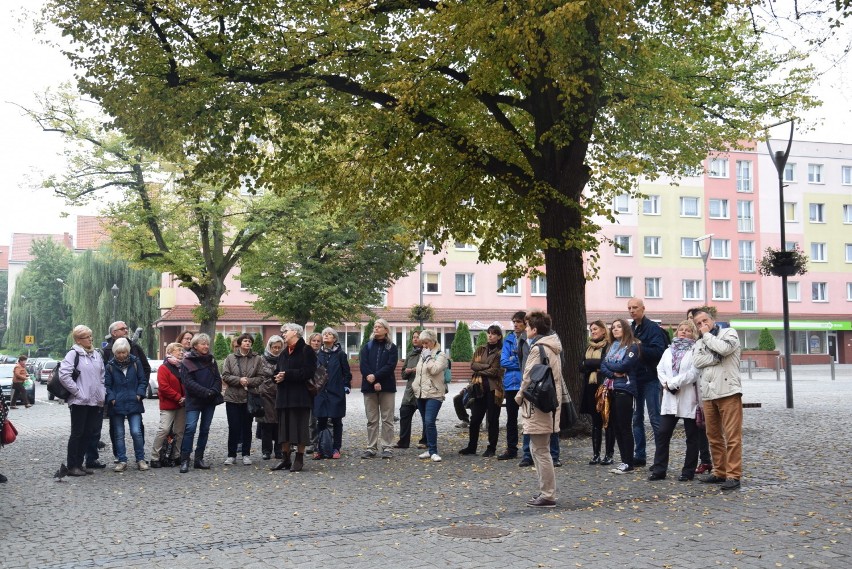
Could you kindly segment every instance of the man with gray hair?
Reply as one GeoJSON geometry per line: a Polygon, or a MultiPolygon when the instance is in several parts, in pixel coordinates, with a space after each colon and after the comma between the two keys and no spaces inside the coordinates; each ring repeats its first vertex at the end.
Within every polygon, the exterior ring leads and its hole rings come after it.
{"type": "Polygon", "coordinates": [[[381,457],[387,459],[393,458],[392,450],[394,431],[394,410],[396,386],[395,370],[398,359],[398,351],[396,346],[390,339],[390,327],[386,320],[380,318],[374,322],[373,337],[360,351],[360,367],[362,375],[361,389],[364,399],[367,422],[367,448],[362,455],[363,460],[375,457],[379,451],[379,426],[381,422],[381,457]]]}

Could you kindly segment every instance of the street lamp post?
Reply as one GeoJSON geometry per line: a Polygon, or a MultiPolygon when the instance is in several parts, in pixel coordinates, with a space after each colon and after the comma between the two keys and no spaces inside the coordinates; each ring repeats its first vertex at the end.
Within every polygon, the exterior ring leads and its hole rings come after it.
{"type": "Polygon", "coordinates": [[[708,234],[693,240],[699,249],[699,253],[703,261],[704,277],[703,276],[704,284],[704,301],[705,305],[709,306],[708,283],[708,265],[707,265],[711,247],[713,234],[708,234]],[[706,250],[702,250],[701,243],[706,240],[709,242],[706,250]]]}
{"type": "MultiPolygon", "coordinates": [[[[773,153],[769,140],[768,131],[767,132],[767,148],[778,173],[781,251],[786,251],[786,233],[784,213],[784,181],[783,177],[787,161],[790,153],[794,131],[794,123],[793,118],[770,126],[778,126],[790,122],[790,132],[786,151],[778,151],[773,153]]],[[[786,396],[786,408],[793,408],[793,394],[790,343],[789,305],[787,275],[782,273],[782,296],[784,339],[784,349],[786,396]]]]}
{"type": "Polygon", "coordinates": [[[419,285],[420,289],[419,298],[419,308],[418,312],[419,322],[419,327],[423,329],[423,290],[424,286],[423,279],[423,257],[425,249],[425,242],[422,241],[418,243],[418,249],[420,257],[419,270],[419,277],[420,281],[419,285]]]}
{"type": "Polygon", "coordinates": [[[112,310],[112,318],[111,323],[116,321],[117,300],[119,292],[119,288],[116,283],[111,288],[112,295],[113,299],[112,310]]]}

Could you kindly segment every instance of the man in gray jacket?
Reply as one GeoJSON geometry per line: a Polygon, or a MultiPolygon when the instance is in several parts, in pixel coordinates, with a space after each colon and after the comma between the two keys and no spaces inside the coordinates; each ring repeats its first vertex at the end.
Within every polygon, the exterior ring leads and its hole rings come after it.
{"type": "Polygon", "coordinates": [[[701,336],[693,348],[693,362],[700,374],[700,388],[706,423],[706,431],[713,462],[713,472],[699,480],[705,483],[720,483],[722,490],[732,490],[740,487],[742,460],[742,393],[740,371],[741,346],[736,331],[730,328],[721,329],[707,312],[700,311],[695,314],[694,321],[701,336]]]}

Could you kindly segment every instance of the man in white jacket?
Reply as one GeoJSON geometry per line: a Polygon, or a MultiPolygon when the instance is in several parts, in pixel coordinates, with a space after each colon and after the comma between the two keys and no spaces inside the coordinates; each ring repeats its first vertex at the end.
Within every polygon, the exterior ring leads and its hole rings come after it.
{"type": "Polygon", "coordinates": [[[730,328],[721,329],[707,312],[700,311],[695,314],[694,322],[701,336],[693,348],[693,363],[700,373],[700,387],[706,424],[706,431],[713,462],[713,472],[701,478],[702,483],[720,483],[722,490],[732,490],[740,487],[742,460],[742,394],[740,370],[741,347],[736,331],[730,328]]]}

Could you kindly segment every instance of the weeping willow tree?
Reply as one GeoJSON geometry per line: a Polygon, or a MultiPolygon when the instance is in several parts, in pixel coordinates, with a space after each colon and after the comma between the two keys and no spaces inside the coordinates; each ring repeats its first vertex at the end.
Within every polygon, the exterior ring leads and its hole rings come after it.
{"type": "Polygon", "coordinates": [[[76,258],[67,282],[66,299],[71,308],[71,318],[73,325],[84,324],[92,329],[96,347],[108,333],[109,324],[113,321],[113,302],[112,285],[117,285],[118,293],[115,303],[115,320],[123,320],[132,331],[141,326],[143,333],[140,342],[146,354],[152,357],[157,353],[158,341],[152,325],[159,316],[157,290],[160,284],[160,274],[154,271],[133,269],[123,260],[114,259],[104,252],[87,251],[76,258]]]}

